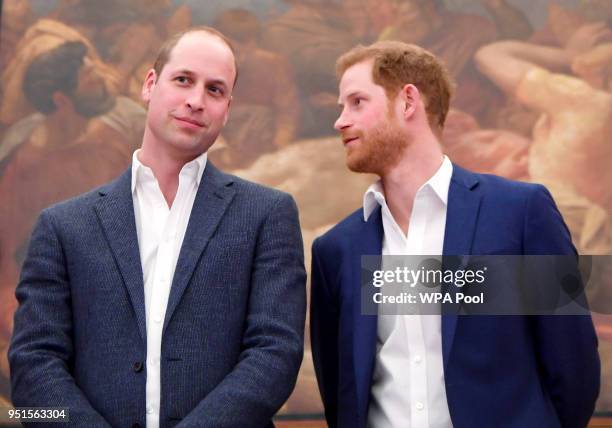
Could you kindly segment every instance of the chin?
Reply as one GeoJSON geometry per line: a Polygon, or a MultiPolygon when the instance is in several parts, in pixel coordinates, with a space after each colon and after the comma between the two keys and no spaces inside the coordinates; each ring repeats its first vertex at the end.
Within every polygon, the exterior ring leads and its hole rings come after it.
{"type": "Polygon", "coordinates": [[[200,153],[204,150],[202,150],[203,145],[197,143],[192,140],[187,140],[178,138],[172,141],[172,145],[174,149],[178,152],[191,155],[200,153]]]}
{"type": "Polygon", "coordinates": [[[374,173],[367,159],[359,158],[352,158],[352,160],[349,156],[346,160],[346,164],[349,170],[353,172],[360,173],[374,173]]]}

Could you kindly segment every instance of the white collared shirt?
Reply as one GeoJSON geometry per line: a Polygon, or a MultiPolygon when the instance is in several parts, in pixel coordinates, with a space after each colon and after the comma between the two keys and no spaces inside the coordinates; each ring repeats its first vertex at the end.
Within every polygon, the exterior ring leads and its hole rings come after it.
{"type": "Polygon", "coordinates": [[[146,428],[158,428],[159,424],[161,383],[160,376],[162,331],[171,286],[180,251],[197,191],[207,160],[207,153],[185,164],[179,174],[179,183],[177,193],[170,209],[167,204],[152,170],[141,163],[138,158],[139,149],[133,154],[132,165],[132,193],[137,233],[143,274],[146,317],[147,351],[146,372],[146,428]]]}
{"type": "MultiPolygon", "coordinates": [[[[378,315],[376,358],[372,384],[370,405],[368,411],[368,427],[377,428],[447,428],[452,427],[446,395],[442,354],[441,319],[440,315],[378,315]]],[[[449,189],[453,168],[450,160],[445,156],[438,171],[417,191],[414,201],[407,236],[403,232],[396,222],[387,206],[381,182],[377,182],[370,186],[364,196],[364,219],[368,218],[377,205],[381,206],[384,235],[382,249],[382,255],[442,255],[449,189]]]]}

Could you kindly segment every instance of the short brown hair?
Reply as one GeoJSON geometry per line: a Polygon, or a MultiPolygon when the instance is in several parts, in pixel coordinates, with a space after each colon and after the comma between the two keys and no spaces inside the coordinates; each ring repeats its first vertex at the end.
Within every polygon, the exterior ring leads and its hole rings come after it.
{"type": "Polygon", "coordinates": [[[393,99],[405,84],[414,84],[423,96],[429,124],[436,131],[442,131],[448,111],[454,85],[447,69],[443,62],[430,52],[418,46],[397,41],[381,41],[368,46],[359,45],[342,55],[336,62],[336,72],[339,79],[349,67],[364,61],[373,59],[372,78],[375,83],[383,87],[389,99],[393,99]]]}
{"type": "Polygon", "coordinates": [[[236,60],[235,50],[230,40],[218,30],[208,26],[194,26],[174,34],[167,39],[162,45],[158,52],[153,68],[158,77],[161,73],[163,68],[169,60],[173,49],[182,37],[193,32],[204,32],[217,37],[223,41],[228,46],[234,57],[235,74],[234,87],[238,77],[238,66],[236,60]]]}

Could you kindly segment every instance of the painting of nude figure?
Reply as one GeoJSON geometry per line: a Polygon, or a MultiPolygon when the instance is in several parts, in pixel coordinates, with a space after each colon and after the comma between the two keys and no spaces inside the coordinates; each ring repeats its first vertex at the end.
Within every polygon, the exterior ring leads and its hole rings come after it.
{"type": "MultiPolygon", "coordinates": [[[[362,204],[363,193],[376,177],[352,174],[346,167],[342,143],[332,126],[339,113],[335,60],[351,47],[380,40],[399,40],[423,46],[444,60],[457,85],[440,144],[453,162],[472,171],[545,184],[551,191],[580,254],[612,254],[612,4],[609,0],[282,0],[228,0],[220,3],[189,0],[2,0],[1,5],[0,50],[0,348],[0,407],[10,405],[7,351],[16,303],[14,292],[32,228],[42,208],[102,185],[125,171],[141,142],[147,108],[140,96],[143,79],[155,60],[158,47],[168,36],[196,24],[216,27],[232,41],[240,71],[227,124],[209,152],[209,160],[225,171],[291,193],[298,202],[308,268],[312,241],[362,204]]],[[[595,414],[612,417],[612,283],[597,290],[597,299],[611,302],[607,310],[593,312],[602,364],[602,387],[595,414]]],[[[312,363],[307,326],[304,358],[296,388],[279,413],[285,418],[321,416],[323,412],[312,363]]]]}

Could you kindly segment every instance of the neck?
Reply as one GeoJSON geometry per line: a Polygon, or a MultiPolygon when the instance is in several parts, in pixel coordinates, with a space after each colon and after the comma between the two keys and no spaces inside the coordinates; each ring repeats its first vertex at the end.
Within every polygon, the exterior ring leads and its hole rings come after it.
{"type": "Polygon", "coordinates": [[[61,110],[57,111],[47,116],[44,125],[44,130],[45,138],[43,144],[48,147],[55,147],[67,144],[76,140],[84,133],[88,126],[89,120],[73,111],[69,112],[61,110]]]}
{"type": "Polygon", "coordinates": [[[169,207],[171,207],[177,193],[179,181],[179,174],[184,165],[198,156],[188,157],[181,157],[173,153],[162,144],[157,144],[152,140],[147,128],[146,130],[141,149],[138,153],[138,158],[141,163],[151,169],[158,182],[161,191],[169,207]]]}
{"type": "Polygon", "coordinates": [[[433,134],[429,134],[425,138],[419,137],[406,148],[399,163],[380,177],[384,191],[386,202],[395,220],[405,234],[407,234],[415,196],[420,187],[432,177],[440,167],[443,161],[443,155],[438,140],[433,134]]]}

